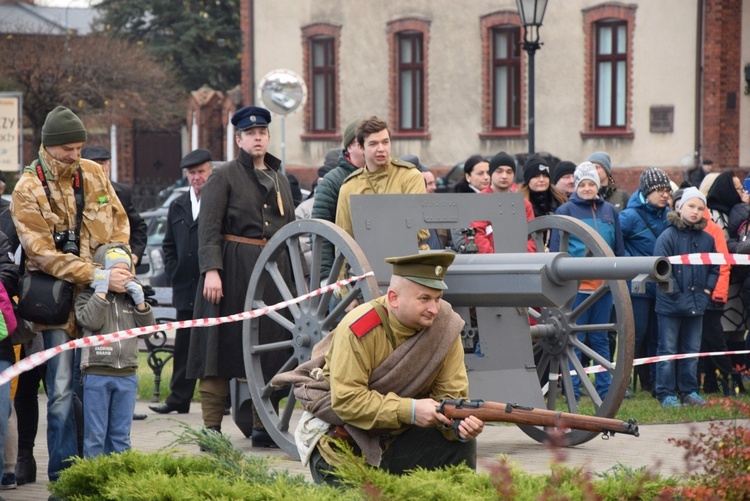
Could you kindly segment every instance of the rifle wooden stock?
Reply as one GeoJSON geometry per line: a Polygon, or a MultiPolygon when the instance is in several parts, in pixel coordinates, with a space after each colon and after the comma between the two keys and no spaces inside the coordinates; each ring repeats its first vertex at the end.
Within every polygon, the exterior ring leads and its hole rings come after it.
{"type": "Polygon", "coordinates": [[[598,432],[607,434],[623,433],[639,437],[639,430],[635,418],[624,421],[614,419],[532,408],[509,403],[486,402],[481,400],[453,400],[443,399],[438,410],[457,424],[460,420],[472,415],[486,422],[496,421],[548,427],[565,428],[598,432]]]}

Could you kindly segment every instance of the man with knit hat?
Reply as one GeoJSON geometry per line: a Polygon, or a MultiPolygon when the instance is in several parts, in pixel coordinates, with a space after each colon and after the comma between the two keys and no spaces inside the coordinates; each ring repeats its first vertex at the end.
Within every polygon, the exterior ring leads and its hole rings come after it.
{"type": "MultiPolygon", "coordinates": [[[[360,123],[360,118],[350,122],[343,131],[343,137],[341,153],[338,157],[337,166],[325,175],[318,183],[311,215],[312,218],[321,219],[335,223],[336,211],[340,190],[344,180],[356,170],[364,167],[365,163],[362,149],[356,139],[356,130],[360,123]]],[[[323,241],[321,261],[321,277],[327,277],[330,272],[334,256],[334,247],[329,241],[323,241]]]]}
{"type": "Polygon", "coordinates": [[[576,169],[576,164],[567,160],[564,160],[557,164],[552,170],[552,177],[551,182],[553,186],[564,193],[568,197],[576,192],[575,185],[575,180],[573,173],[576,169]]]}
{"type": "Polygon", "coordinates": [[[575,184],[574,171],[576,170],[576,166],[573,162],[567,161],[561,161],[553,168],[551,182],[555,187],[569,197],[575,192],[575,184]]]}
{"type": "MultiPolygon", "coordinates": [[[[502,151],[492,157],[489,163],[490,185],[479,193],[488,194],[494,193],[498,194],[515,192],[516,186],[514,182],[516,170],[516,160],[506,152],[502,151]]],[[[476,230],[475,241],[480,253],[494,253],[494,243],[493,228],[488,221],[474,221],[470,226],[476,230]]],[[[527,222],[532,220],[534,217],[533,209],[529,201],[524,199],[527,222]]],[[[527,252],[535,252],[535,245],[532,239],[527,241],[527,252]]]]}
{"type": "MultiPolygon", "coordinates": [[[[659,168],[649,167],[640,176],[639,189],[631,196],[626,208],[618,214],[627,256],[653,256],[656,240],[667,226],[668,205],[671,195],[671,183],[666,173],[659,168]]],[[[645,293],[631,293],[635,324],[635,357],[652,356],[656,353],[658,330],[655,310],[656,286],[648,282],[645,293]]],[[[655,379],[655,366],[651,365],[635,369],[641,380],[642,389],[652,392],[655,379]]]]}
{"type": "MultiPolygon", "coordinates": [[[[128,244],[130,231],[127,216],[111,184],[98,164],[79,157],[87,135],[83,122],[69,109],[60,105],[48,114],[42,129],[42,140],[38,159],[25,169],[14,190],[11,210],[25,255],[25,267],[31,271],[40,271],[59,279],[75,284],[77,292],[101,277],[103,270],[93,263],[93,255],[99,246],[111,243],[128,244]],[[85,214],[78,217],[76,192],[84,198],[85,214]],[[74,243],[77,253],[63,252],[63,243],[74,243]],[[44,184],[48,187],[49,195],[45,193],[44,184]]],[[[49,455],[48,473],[50,482],[57,480],[60,471],[71,464],[66,461],[77,454],[76,425],[72,410],[74,351],[64,351],[47,362],[46,383],[48,394],[47,434],[49,455]]],[[[34,330],[42,333],[45,350],[81,336],[72,307],[68,320],[60,325],[33,324],[34,330]]],[[[135,277],[130,270],[117,268],[110,271],[103,286],[115,293],[125,292],[125,284],[135,277]]]]}
{"type": "Polygon", "coordinates": [[[514,181],[516,173],[516,161],[512,156],[502,150],[491,158],[489,164],[490,186],[492,192],[497,193],[514,192],[516,187],[514,181]]]}
{"type": "Polygon", "coordinates": [[[603,199],[611,204],[619,211],[623,210],[627,205],[629,198],[629,194],[624,190],[617,188],[614,178],[612,176],[612,168],[610,155],[606,152],[598,151],[589,156],[588,161],[595,165],[600,178],[600,188],[599,193],[605,198],[603,199]]]}

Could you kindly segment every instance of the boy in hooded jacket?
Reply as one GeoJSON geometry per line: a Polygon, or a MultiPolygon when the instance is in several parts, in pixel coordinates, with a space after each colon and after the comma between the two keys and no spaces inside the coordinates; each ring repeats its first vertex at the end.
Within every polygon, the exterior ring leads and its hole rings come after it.
{"type": "MultiPolygon", "coordinates": [[[[81,367],[83,374],[84,441],[83,452],[85,458],[112,453],[120,453],[130,448],[130,431],[138,386],[137,374],[138,360],[137,338],[129,338],[121,341],[82,349],[81,367]]],[[[108,291],[108,275],[113,268],[132,269],[132,259],[127,247],[117,242],[99,247],[94,255],[93,262],[104,267],[96,270],[91,286],[77,296],[75,305],[76,319],[86,336],[111,333],[121,330],[154,324],[154,315],[150,305],[146,303],[142,285],[133,279],[125,284],[126,293],[115,293],[108,291]]]]}
{"type": "MultiPolygon", "coordinates": [[[[657,356],[700,352],[703,316],[719,277],[719,265],[673,265],[671,273],[674,291],[669,293],[657,289],[656,308],[658,327],[658,339],[657,356]]],[[[669,256],[696,253],[714,253],[716,249],[714,238],[704,231],[707,224],[704,214],[707,199],[696,187],[686,188],[676,206],[676,211],[669,213],[667,217],[670,224],[657,239],[654,251],[655,256],[669,256]]],[[[681,398],[683,405],[706,406],[705,401],[698,395],[697,358],[657,362],[656,372],[656,396],[663,407],[679,407],[681,398]]]]}

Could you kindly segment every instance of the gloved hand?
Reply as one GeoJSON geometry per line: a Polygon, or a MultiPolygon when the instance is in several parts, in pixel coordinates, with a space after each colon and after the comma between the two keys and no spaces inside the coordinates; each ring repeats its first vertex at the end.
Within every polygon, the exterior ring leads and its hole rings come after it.
{"type": "Polygon", "coordinates": [[[145,298],[142,285],[134,280],[131,280],[125,284],[125,288],[127,293],[133,298],[135,304],[138,305],[144,302],[145,298]]]}
{"type": "Polygon", "coordinates": [[[91,286],[95,291],[97,293],[102,293],[106,294],[109,290],[109,286],[110,270],[106,270],[101,268],[96,268],[94,272],[93,280],[91,286]]]}

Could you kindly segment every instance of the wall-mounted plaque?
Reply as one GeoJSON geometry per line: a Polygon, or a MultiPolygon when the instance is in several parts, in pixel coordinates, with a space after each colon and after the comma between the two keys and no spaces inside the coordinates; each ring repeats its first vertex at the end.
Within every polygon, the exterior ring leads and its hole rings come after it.
{"type": "Polygon", "coordinates": [[[674,132],[674,106],[650,106],[650,132],[655,133],[669,133],[674,132]]]}

